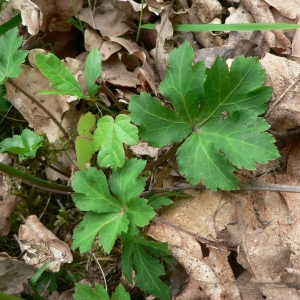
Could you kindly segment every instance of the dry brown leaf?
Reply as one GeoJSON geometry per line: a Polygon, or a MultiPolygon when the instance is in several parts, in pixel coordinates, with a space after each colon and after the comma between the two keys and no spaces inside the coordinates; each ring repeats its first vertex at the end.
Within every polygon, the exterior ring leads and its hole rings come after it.
{"type": "Polygon", "coordinates": [[[163,223],[156,223],[150,226],[148,233],[153,238],[162,242],[168,242],[170,252],[184,267],[186,271],[192,279],[197,281],[199,287],[213,300],[221,299],[226,296],[230,299],[241,299],[238,291],[234,284],[234,276],[227,260],[228,252],[214,248],[210,248],[209,256],[203,257],[201,248],[198,242],[190,235],[184,232],[171,227],[163,223]]]}
{"type": "Polygon", "coordinates": [[[34,275],[35,271],[33,267],[28,265],[23,262],[19,261],[16,259],[10,257],[5,253],[0,253],[0,291],[6,294],[13,295],[20,293],[24,290],[23,284],[27,283],[28,279],[34,275]]]}
{"type": "Polygon", "coordinates": [[[221,16],[222,14],[222,6],[219,1],[215,0],[196,0],[192,2],[195,8],[194,14],[195,13],[199,16],[201,23],[209,23],[216,18],[221,16]]]}
{"type": "Polygon", "coordinates": [[[258,288],[259,287],[257,283],[251,281],[251,274],[249,271],[245,270],[243,273],[236,278],[236,284],[241,294],[243,300],[264,300],[263,294],[261,292],[258,288]]]}
{"type": "Polygon", "coordinates": [[[102,67],[103,72],[102,75],[103,80],[115,85],[120,86],[131,87],[135,87],[140,84],[140,81],[138,77],[139,72],[138,70],[134,70],[133,72],[128,71],[125,66],[119,58],[120,57],[116,54],[112,56],[107,60],[108,61],[103,62],[102,67]]]}
{"type": "MultiPolygon", "coordinates": [[[[27,65],[22,65],[23,70],[21,74],[13,80],[15,84],[21,87],[41,103],[55,116],[58,121],[62,121],[62,126],[68,128],[70,123],[73,124],[75,120],[74,119],[70,120],[63,118],[64,113],[69,110],[70,106],[66,101],[78,99],[75,97],[52,95],[39,95],[38,91],[49,89],[50,83],[48,79],[37,69],[33,65],[33,68],[27,65]]],[[[54,122],[50,119],[48,115],[34,104],[23,94],[17,90],[8,83],[6,83],[7,91],[6,97],[18,110],[28,122],[30,127],[34,128],[34,131],[38,133],[46,133],[47,136],[50,142],[55,142],[59,135],[59,130],[54,122]]],[[[74,59],[66,59],[66,65],[77,78],[81,72],[81,62],[74,59]]],[[[37,51],[33,51],[29,55],[30,62],[32,62],[30,57],[37,51]]],[[[75,115],[71,115],[73,119],[75,115]]]]}
{"type": "Polygon", "coordinates": [[[292,129],[300,126],[300,109],[297,96],[299,88],[300,65],[297,63],[282,57],[280,57],[270,54],[266,54],[262,60],[260,61],[267,74],[266,86],[267,85],[273,86],[273,98],[269,105],[269,109],[265,116],[267,120],[272,126],[272,130],[279,130],[292,129]]]}
{"type": "Polygon", "coordinates": [[[157,36],[156,43],[156,48],[152,50],[155,63],[156,69],[161,80],[165,77],[166,68],[167,61],[169,54],[169,52],[173,50],[173,44],[170,40],[173,35],[173,28],[172,24],[169,20],[169,13],[171,8],[169,3],[164,9],[161,13],[161,23],[156,25],[157,36]]]}
{"type": "Polygon", "coordinates": [[[284,1],[280,0],[263,0],[271,6],[275,8],[285,17],[289,19],[296,19],[298,16],[299,18],[300,8],[300,1],[298,0],[289,0],[288,3],[284,1]]]}
{"type": "Polygon", "coordinates": [[[155,148],[148,145],[148,143],[144,142],[140,142],[138,145],[132,146],[130,148],[132,152],[136,155],[146,155],[151,157],[156,158],[158,154],[159,148],[155,148]]]}
{"type": "MultiPolygon", "coordinates": [[[[35,35],[40,31],[38,30],[45,31],[53,19],[60,21],[63,21],[68,19],[74,15],[74,10],[73,5],[71,1],[58,1],[52,0],[48,1],[38,0],[12,0],[14,8],[20,10],[23,24],[28,27],[28,31],[31,35],[35,35]]],[[[79,11],[82,6],[83,0],[75,0],[74,3],[79,11]]]]}
{"type": "MultiPolygon", "coordinates": [[[[300,29],[297,29],[292,42],[292,57],[295,58],[295,59],[298,63],[300,59],[300,29]]],[[[297,23],[300,24],[300,18],[299,18],[297,23]]]]}
{"type": "MultiPolygon", "coordinates": [[[[221,46],[223,43],[223,41],[221,37],[210,32],[196,32],[198,33],[194,33],[195,40],[202,46],[205,48],[209,48],[221,46]]],[[[187,10],[189,14],[190,23],[197,24],[201,23],[199,16],[194,12],[196,11],[197,13],[198,8],[194,3],[191,8],[187,10]]],[[[216,18],[209,23],[213,24],[221,24],[221,20],[217,18],[216,18]]]]}
{"type": "MultiPolygon", "coordinates": [[[[269,6],[264,0],[241,0],[241,4],[251,13],[257,23],[275,23],[275,21],[269,6]]],[[[290,54],[291,50],[291,43],[280,29],[275,31],[264,31],[264,35],[267,43],[275,52],[285,54],[290,54]]]]}
{"type": "Polygon", "coordinates": [[[20,226],[18,236],[21,249],[23,251],[28,250],[23,257],[26,263],[33,266],[37,269],[41,267],[50,259],[50,264],[48,265],[48,269],[54,272],[58,272],[62,263],[69,263],[73,261],[73,259],[70,248],[67,244],[60,240],[40,222],[36,215],[32,215],[25,220],[25,224],[20,226]]]}
{"type": "Polygon", "coordinates": [[[253,42],[249,40],[246,40],[238,38],[236,39],[231,39],[224,45],[220,47],[206,48],[201,49],[196,52],[194,61],[196,62],[201,61],[205,61],[206,67],[210,68],[213,64],[215,60],[218,55],[226,60],[230,58],[234,58],[240,55],[244,55],[245,57],[249,56],[253,56],[254,52],[254,49],[257,45],[253,42]]]}
{"type": "Polygon", "coordinates": [[[94,12],[92,16],[91,8],[87,7],[80,10],[79,15],[80,19],[88,24],[93,28],[93,17],[95,24],[96,28],[95,29],[100,31],[102,36],[108,36],[115,37],[120,36],[126,33],[130,29],[125,22],[130,19],[127,14],[118,9],[115,9],[110,0],[105,0],[100,2],[101,3],[94,12]]]}
{"type": "Polygon", "coordinates": [[[153,14],[149,11],[147,3],[143,3],[145,4],[143,5],[132,0],[111,0],[114,6],[114,7],[118,8],[129,15],[137,20],[139,20],[140,16],[140,13],[143,7],[143,21],[147,21],[151,16],[153,14]]]}
{"type": "Polygon", "coordinates": [[[139,69],[140,72],[147,81],[153,92],[156,96],[159,93],[157,88],[158,86],[158,77],[156,73],[154,71],[149,61],[150,60],[148,56],[146,54],[144,49],[132,41],[114,37],[108,37],[110,40],[115,42],[119,44],[125,48],[128,52],[129,54],[134,56],[138,58],[142,63],[143,65],[139,69]]]}
{"type": "Polygon", "coordinates": [[[93,48],[97,48],[100,49],[102,45],[103,41],[102,37],[93,29],[92,28],[88,28],[85,30],[84,39],[85,47],[86,51],[90,52],[93,48]]]}
{"type": "MultiPolygon", "coordinates": [[[[8,234],[9,233],[11,228],[11,224],[7,219],[13,212],[15,208],[20,202],[15,195],[12,194],[12,188],[10,184],[9,183],[9,177],[5,174],[1,172],[0,173],[0,236],[4,236],[8,234]]],[[[6,165],[10,165],[12,161],[8,154],[6,153],[1,153],[0,156],[0,161],[1,163],[6,165]]]]}
{"type": "Polygon", "coordinates": [[[21,11],[22,23],[25,26],[27,26],[29,34],[34,35],[36,35],[39,31],[42,25],[42,23],[43,15],[40,9],[36,4],[29,0],[12,0],[13,7],[16,9],[21,11]]]}

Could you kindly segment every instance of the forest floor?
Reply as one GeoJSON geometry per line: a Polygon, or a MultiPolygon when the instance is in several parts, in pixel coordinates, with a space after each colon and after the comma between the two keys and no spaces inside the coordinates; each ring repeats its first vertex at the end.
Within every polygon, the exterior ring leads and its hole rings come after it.
{"type": "MultiPolygon", "coordinates": [[[[265,164],[256,164],[256,170],[235,169],[241,190],[229,191],[212,191],[200,185],[191,186],[180,172],[174,156],[146,172],[146,193],[167,192],[174,203],[159,210],[159,214],[143,232],[158,242],[167,242],[172,259],[169,265],[164,262],[166,274],[161,279],[167,286],[172,300],[229,299],[273,299],[300,299],[300,154],[300,82],[300,30],[253,31],[179,32],[173,30],[172,24],[298,23],[300,10],[299,0],[201,0],[197,1],[177,0],[168,1],[146,0],[144,4],[130,0],[72,1],[60,0],[38,1],[22,0],[1,3],[0,26],[21,12],[22,23],[17,28],[23,40],[22,49],[29,51],[28,59],[22,66],[22,73],[12,81],[43,104],[70,134],[71,139],[77,136],[77,124],[84,114],[91,112],[99,119],[103,115],[116,116],[120,109],[127,108],[132,96],[145,92],[158,97],[165,106],[171,105],[163,99],[158,86],[165,76],[170,52],[188,40],[194,52],[194,63],[204,61],[207,68],[212,66],[217,56],[223,57],[229,66],[236,57],[257,57],[266,75],[265,85],[274,88],[264,117],[270,125],[268,132],[274,136],[280,157],[265,164]],[[85,91],[84,70],[87,55],[94,48],[99,49],[102,57],[102,83],[97,93],[99,105],[67,95],[48,95],[42,99],[38,92],[50,88],[49,80],[35,66],[34,54],[49,51],[62,60],[85,91]],[[142,11],[142,23],[158,24],[154,30],[139,28],[142,11]]],[[[27,280],[37,271],[32,266],[39,268],[53,255],[48,253],[50,248],[58,253],[52,270],[43,273],[35,285],[43,299],[74,299],[75,282],[86,283],[93,287],[96,281],[106,286],[110,295],[121,282],[133,299],[157,299],[125,278],[121,268],[122,243],[119,238],[108,255],[96,241],[90,251],[83,253],[71,248],[75,228],[85,215],[74,203],[71,196],[43,190],[23,183],[0,172],[0,263],[0,291],[27,299],[37,298],[27,280]]],[[[27,172],[42,179],[70,186],[78,167],[75,147],[64,139],[56,124],[25,95],[8,82],[2,88],[0,107],[1,140],[20,134],[27,128],[43,135],[50,142],[33,158],[19,159],[17,154],[1,153],[0,162],[27,172]]],[[[141,140],[136,146],[125,146],[127,158],[144,158],[150,165],[169,151],[170,145],[158,149],[141,140]]]]}

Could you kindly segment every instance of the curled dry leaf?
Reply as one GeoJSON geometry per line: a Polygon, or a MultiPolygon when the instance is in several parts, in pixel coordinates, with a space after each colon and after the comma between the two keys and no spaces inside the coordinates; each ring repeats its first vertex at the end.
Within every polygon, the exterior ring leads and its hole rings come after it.
{"type": "Polygon", "coordinates": [[[147,233],[152,237],[162,242],[168,242],[170,252],[184,267],[192,280],[196,281],[199,287],[210,299],[214,300],[221,299],[227,295],[228,299],[241,299],[238,291],[234,284],[234,276],[227,260],[228,252],[213,248],[210,248],[210,253],[208,257],[203,257],[201,248],[198,242],[191,236],[184,232],[171,227],[163,223],[156,223],[155,225],[151,225],[147,233]]]}
{"type": "MultiPolygon", "coordinates": [[[[264,0],[241,0],[241,4],[251,13],[257,23],[275,23],[275,21],[269,6],[264,0]]],[[[275,31],[264,31],[264,35],[267,43],[275,52],[283,54],[290,54],[291,50],[291,44],[284,34],[280,29],[275,31]]]]}
{"type": "Polygon", "coordinates": [[[267,78],[266,85],[269,85],[273,87],[273,98],[269,105],[269,109],[265,115],[267,120],[272,126],[272,130],[279,130],[292,129],[300,126],[300,109],[297,97],[300,83],[299,81],[300,71],[300,65],[297,63],[282,57],[280,57],[270,54],[266,54],[262,60],[260,61],[267,74],[267,78]]]}
{"type": "Polygon", "coordinates": [[[169,20],[169,13],[171,8],[169,3],[161,13],[161,24],[156,25],[157,35],[156,44],[156,48],[153,50],[156,69],[158,73],[161,80],[165,77],[166,68],[167,61],[169,54],[169,52],[173,50],[173,46],[170,40],[173,35],[173,28],[172,24],[169,20]]]}
{"type": "Polygon", "coordinates": [[[11,295],[15,295],[22,292],[24,290],[24,286],[28,281],[34,274],[36,270],[31,266],[27,265],[27,264],[16,259],[11,257],[5,253],[0,253],[0,291],[6,294],[11,295]]]}
{"type": "MultiPolygon", "coordinates": [[[[28,27],[28,32],[32,35],[36,35],[40,30],[45,32],[48,26],[53,19],[61,21],[67,20],[74,15],[74,10],[73,5],[71,1],[58,1],[52,0],[48,1],[36,0],[31,1],[29,0],[13,0],[13,7],[21,11],[22,23],[28,27]]],[[[73,4],[77,6],[77,10],[80,10],[82,6],[83,0],[76,0],[73,4]]]]}
{"type": "Polygon", "coordinates": [[[269,6],[276,8],[283,16],[289,19],[293,19],[293,20],[299,17],[300,8],[299,4],[299,0],[289,0],[287,6],[287,2],[280,0],[264,0],[265,2],[269,4],[269,6]]]}
{"type": "Polygon", "coordinates": [[[93,20],[94,18],[95,29],[100,31],[102,36],[108,36],[115,37],[120,36],[126,33],[129,29],[125,22],[130,18],[126,13],[119,10],[115,8],[110,0],[104,0],[94,11],[93,16],[90,7],[80,9],[79,16],[81,20],[87,23],[93,28],[93,20]]]}
{"type": "Polygon", "coordinates": [[[86,51],[90,52],[93,48],[97,48],[100,49],[102,45],[103,41],[102,37],[93,29],[91,28],[87,28],[85,31],[84,38],[84,42],[86,51]]]}
{"type": "Polygon", "coordinates": [[[102,37],[93,29],[89,28],[85,30],[85,49],[90,52],[93,48],[98,48],[100,52],[102,57],[102,61],[106,61],[109,57],[121,49],[121,47],[119,44],[112,41],[103,41],[102,37]]]}
{"type": "Polygon", "coordinates": [[[73,261],[73,259],[70,248],[67,244],[60,240],[40,222],[36,215],[32,215],[25,220],[25,224],[20,226],[18,236],[21,249],[23,251],[28,250],[23,257],[27,264],[32,265],[37,269],[41,267],[50,259],[50,263],[48,269],[54,272],[58,272],[62,263],[69,263],[73,261]]]}

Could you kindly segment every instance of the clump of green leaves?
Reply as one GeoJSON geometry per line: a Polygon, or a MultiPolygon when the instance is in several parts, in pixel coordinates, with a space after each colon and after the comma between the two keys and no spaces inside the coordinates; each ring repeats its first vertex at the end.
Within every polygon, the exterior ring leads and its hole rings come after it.
{"type": "Polygon", "coordinates": [[[36,151],[42,146],[42,143],[44,139],[43,137],[36,134],[30,130],[28,129],[24,129],[21,135],[15,135],[11,138],[8,138],[4,140],[0,143],[0,153],[7,152],[5,151],[10,152],[19,155],[20,160],[22,160],[26,157],[33,157],[36,155],[36,151]]]}
{"type": "Polygon", "coordinates": [[[238,189],[238,182],[233,173],[236,167],[252,170],[256,168],[255,163],[265,163],[280,156],[274,144],[274,138],[266,132],[270,125],[263,118],[258,117],[267,109],[266,102],[271,98],[272,88],[264,86],[265,74],[257,58],[249,58],[239,57],[234,60],[229,71],[227,63],[218,56],[210,70],[206,68],[204,62],[199,62],[193,65],[194,52],[191,46],[186,42],[170,53],[166,75],[159,88],[162,95],[171,102],[173,108],[163,106],[161,102],[147,93],[142,93],[131,98],[129,108],[131,112],[130,116],[134,123],[140,126],[139,135],[152,146],[161,147],[183,142],[176,153],[180,172],[185,175],[188,181],[195,186],[201,179],[205,186],[214,191],[218,188],[225,190],[238,189]]]}

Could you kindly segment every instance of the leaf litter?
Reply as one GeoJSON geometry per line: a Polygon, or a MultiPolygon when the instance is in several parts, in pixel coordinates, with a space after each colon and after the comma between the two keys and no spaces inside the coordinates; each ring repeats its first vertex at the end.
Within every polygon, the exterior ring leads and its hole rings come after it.
{"type": "MultiPolygon", "coordinates": [[[[298,299],[300,287],[298,193],[258,191],[213,192],[203,189],[199,191],[184,190],[194,197],[177,201],[163,212],[151,225],[147,233],[158,241],[167,241],[171,253],[184,268],[189,277],[189,282],[183,281],[173,295],[173,299],[183,299],[184,295],[194,295],[192,299],[224,299],[252,299],[249,292],[255,289],[257,298],[276,299],[298,299]],[[235,266],[226,260],[230,255],[243,268],[238,274],[235,266]],[[241,276],[247,276],[247,285],[240,280],[241,276]]],[[[150,0],[146,4],[144,23],[154,19],[161,20],[161,25],[156,28],[157,37],[152,48],[145,43],[142,47],[136,44],[130,34],[135,31],[141,7],[132,1],[110,1],[104,1],[94,6],[92,19],[90,7],[82,8],[82,1],[76,2],[80,18],[94,28],[94,38],[86,42],[86,50],[99,47],[103,60],[104,79],[113,87],[136,93],[146,91],[158,96],[157,73],[162,79],[167,68],[166,61],[170,51],[185,39],[177,33],[172,33],[170,24],[184,18],[186,23],[205,22],[221,23],[222,11],[218,1],[213,7],[211,1],[194,2],[193,6],[182,0],[182,7],[166,5],[150,0]],[[125,55],[137,57],[140,62],[131,69],[123,63],[125,55]],[[103,44],[111,41],[120,45],[109,52],[104,49],[103,44]],[[130,38],[122,41],[120,36],[127,33],[130,38]],[[200,15],[193,20],[196,11],[200,15]],[[100,30],[100,36],[95,30],[100,30]]],[[[218,54],[225,59],[234,58],[238,55],[258,56],[266,74],[266,84],[273,87],[273,94],[265,116],[280,147],[281,157],[268,165],[258,167],[256,171],[239,170],[236,173],[240,183],[254,179],[264,182],[299,186],[298,173],[299,158],[298,131],[299,125],[297,103],[299,70],[298,39],[298,31],[234,32],[229,33],[230,49],[224,35],[214,35],[210,33],[198,33],[188,37],[195,48],[195,62],[205,58],[206,67],[210,67],[218,54]],[[239,44],[245,47],[242,54],[239,44]]],[[[289,22],[297,22],[298,1],[289,0],[289,5],[282,6],[282,1],[253,0],[228,1],[222,8],[230,12],[230,17],[224,18],[227,24],[235,14],[235,23],[250,21],[272,23],[289,18],[289,22]]],[[[49,83],[33,64],[22,66],[23,72],[14,81],[32,94],[56,113],[57,120],[63,120],[63,126],[76,132],[76,126],[82,113],[75,114],[75,105],[70,108],[68,96],[39,96],[37,92],[49,88],[49,83]]],[[[66,1],[49,2],[48,6],[28,1],[13,1],[16,9],[22,3],[27,5],[21,7],[23,24],[28,27],[29,37],[41,30],[49,37],[51,27],[58,31],[60,21],[64,21],[75,15],[66,1]]],[[[8,84],[6,96],[36,132],[44,132],[50,141],[56,141],[60,133],[54,123],[27,98],[8,84]]],[[[184,178],[180,177],[177,162],[169,159],[169,165],[153,174],[154,188],[172,188],[181,185],[184,178]]],[[[85,60],[77,60],[75,54],[71,59],[63,57],[67,66],[80,80],[85,60]]],[[[3,208],[5,220],[13,211],[15,199],[9,190],[5,190],[1,200],[11,202],[3,208]]],[[[26,50],[39,48],[28,39],[26,50]]],[[[240,149],[239,153],[250,164],[249,155],[240,149]]],[[[8,235],[9,225],[4,224],[2,235],[8,235]]],[[[188,172],[189,164],[183,163],[181,168],[188,172]]],[[[232,115],[226,110],[226,122],[232,115]]],[[[54,50],[59,49],[54,40],[54,50]]],[[[65,45],[61,48],[65,51],[69,47],[65,45]]],[[[221,113],[219,122],[224,121],[221,113]]],[[[175,139],[173,134],[169,139],[175,139]]],[[[107,49],[113,44],[108,44],[107,49]]]]}

